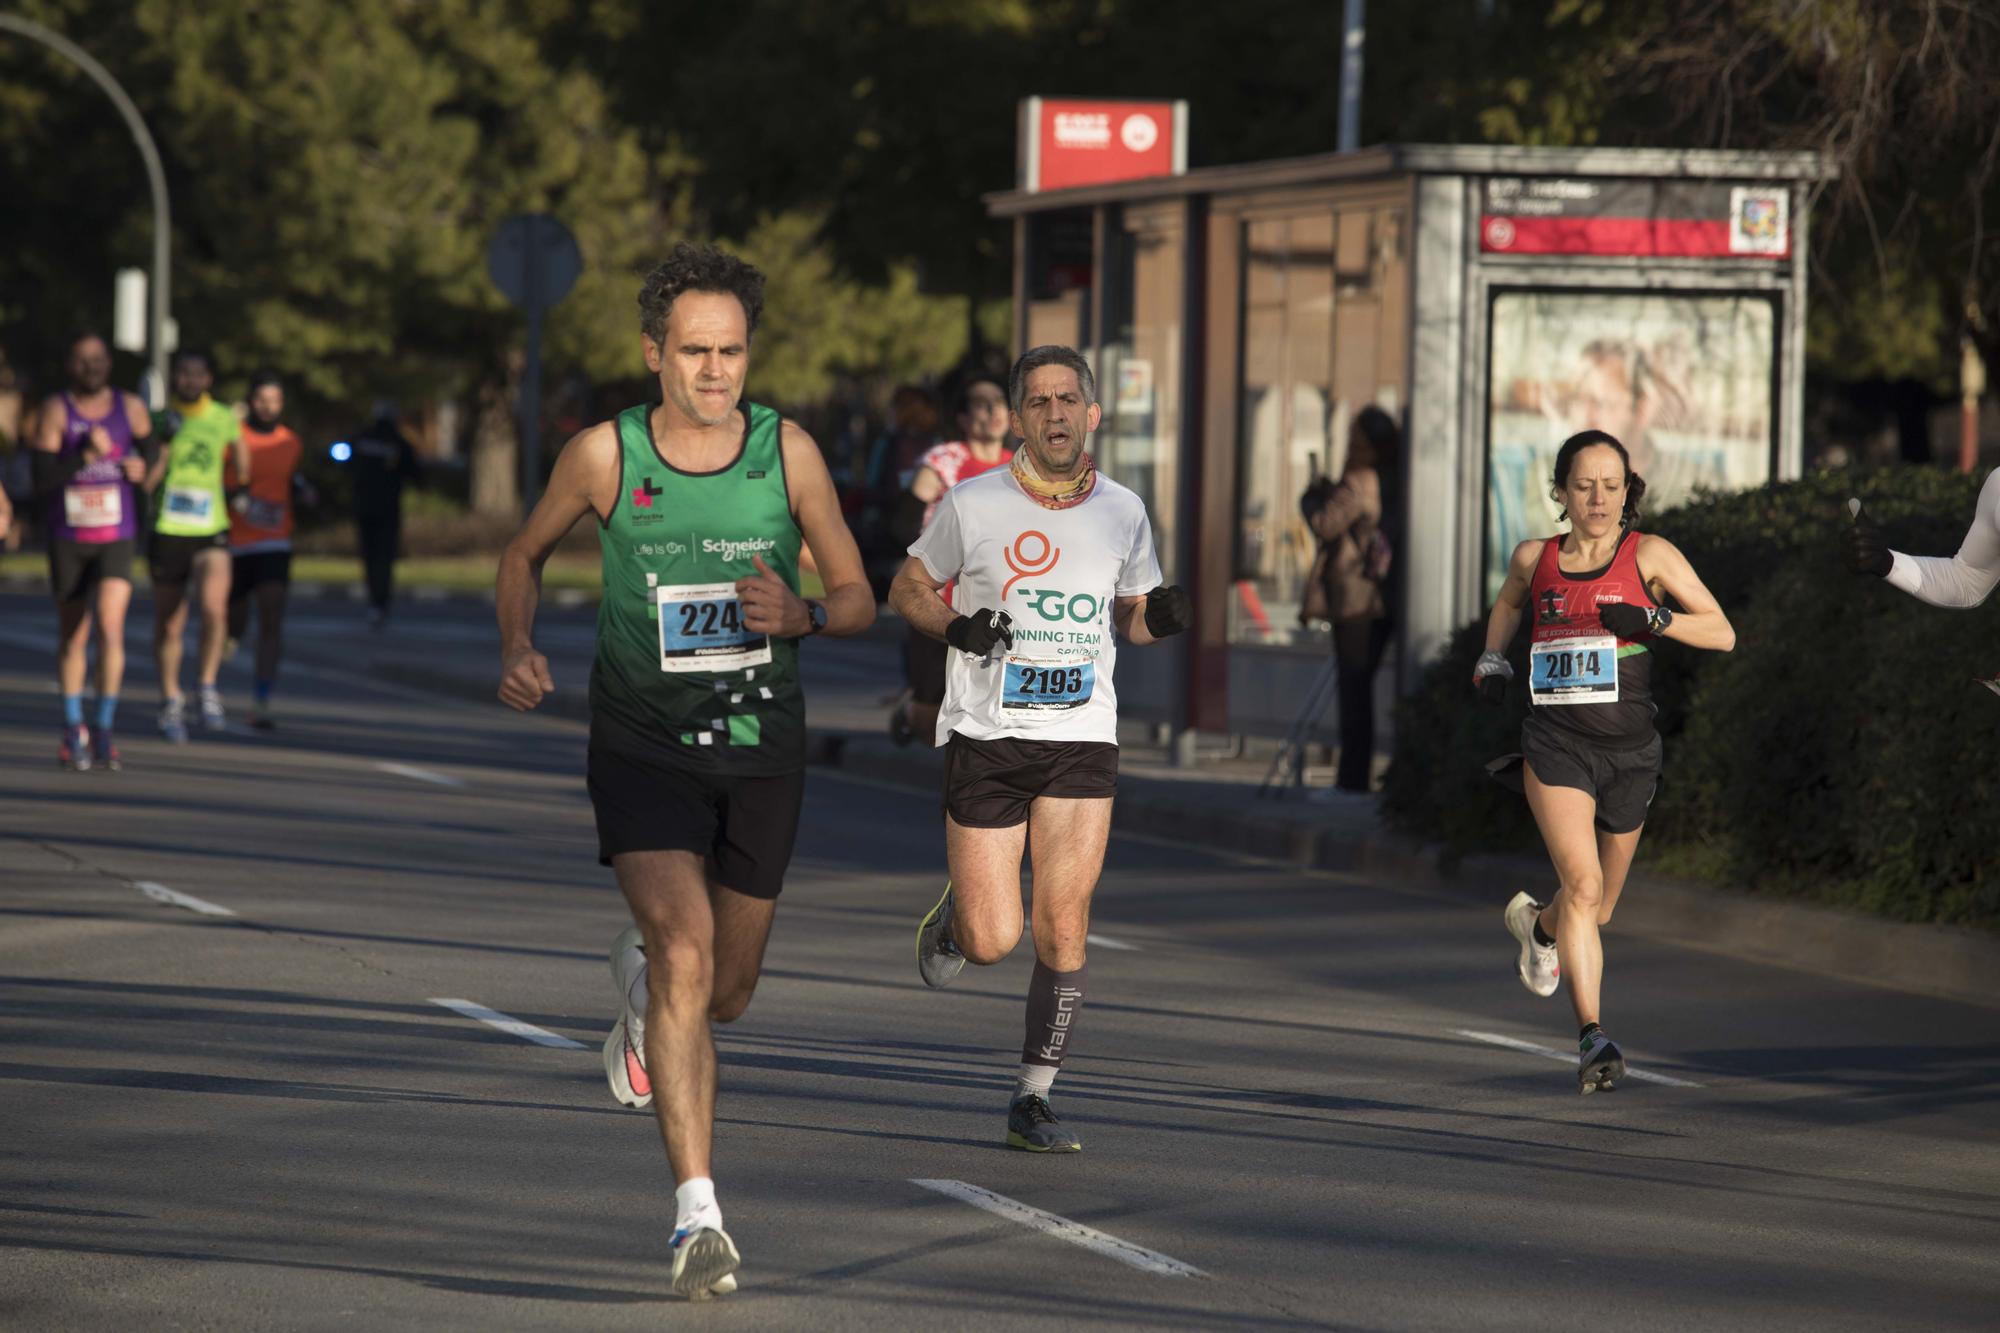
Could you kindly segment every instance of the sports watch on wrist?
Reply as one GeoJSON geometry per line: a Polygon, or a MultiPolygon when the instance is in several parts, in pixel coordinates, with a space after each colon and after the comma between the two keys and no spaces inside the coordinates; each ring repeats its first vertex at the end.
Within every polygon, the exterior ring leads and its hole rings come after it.
{"type": "Polygon", "coordinates": [[[819,633],[826,628],[828,621],[827,611],[822,603],[811,601],[806,602],[811,627],[808,632],[808,637],[819,633]]]}

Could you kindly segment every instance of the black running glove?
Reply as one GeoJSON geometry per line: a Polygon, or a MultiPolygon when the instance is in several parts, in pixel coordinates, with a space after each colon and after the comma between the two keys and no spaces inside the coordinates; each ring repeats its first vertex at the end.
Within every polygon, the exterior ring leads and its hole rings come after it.
{"type": "Polygon", "coordinates": [[[1192,610],[1191,599],[1184,588],[1176,585],[1153,589],[1147,596],[1144,619],[1147,630],[1155,639],[1162,639],[1185,631],[1192,626],[1192,610]]]}
{"type": "Polygon", "coordinates": [[[1880,530],[1873,521],[1864,515],[1859,499],[1850,499],[1849,508],[1853,520],[1849,542],[1849,565],[1854,574],[1887,577],[1893,566],[1893,556],[1883,540],[1880,530]]]}
{"type": "Polygon", "coordinates": [[[1611,603],[1599,608],[1599,618],[1603,628],[1617,637],[1628,641],[1661,636],[1672,620],[1672,613],[1663,607],[1646,608],[1632,603],[1611,603]]]}
{"type": "Polygon", "coordinates": [[[1011,615],[1003,610],[979,610],[970,615],[960,615],[947,626],[944,638],[949,645],[978,658],[985,658],[998,643],[1012,649],[1011,615]]]}
{"type": "Polygon", "coordinates": [[[1508,684],[1514,674],[1513,667],[1502,652],[1489,649],[1482,653],[1475,666],[1472,685],[1486,704],[1499,705],[1504,702],[1508,684]]]}

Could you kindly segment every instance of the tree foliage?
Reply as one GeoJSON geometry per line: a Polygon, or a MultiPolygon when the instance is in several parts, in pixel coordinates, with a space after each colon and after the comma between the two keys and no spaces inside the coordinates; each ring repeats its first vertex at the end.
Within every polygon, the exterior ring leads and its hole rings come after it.
{"type": "MultiPolygon", "coordinates": [[[[1196,165],[1323,152],[1335,141],[1341,6],[1302,0],[746,0],[734,6],[659,5],[627,0],[214,0],[18,0],[21,11],[82,41],[129,86],[160,140],[175,195],[176,312],[188,341],[215,345],[228,369],[275,363],[320,401],[354,406],[381,391],[502,401],[520,323],[485,277],[484,245],[501,218],[530,208],[554,213],[577,231],[588,265],[582,285],[551,314],[550,373],[639,378],[632,278],[672,238],[709,235],[740,246],[771,271],[772,313],[751,390],[797,408],[845,383],[936,375],[990,339],[1012,265],[1009,227],[988,219],[982,196],[1013,182],[1016,103],[1033,93],[1189,98],[1196,165]]],[[[1823,373],[1948,378],[1968,298],[2000,326],[1995,159],[2000,143],[2000,9],[1963,0],[1439,0],[1371,7],[1362,140],[1819,148],[1842,169],[1814,217],[1814,366],[1823,373]]],[[[47,372],[64,329],[108,316],[111,269],[145,261],[149,218],[142,177],[117,117],[82,77],[39,48],[0,36],[0,170],[19,185],[0,214],[0,343],[47,372]]]]}

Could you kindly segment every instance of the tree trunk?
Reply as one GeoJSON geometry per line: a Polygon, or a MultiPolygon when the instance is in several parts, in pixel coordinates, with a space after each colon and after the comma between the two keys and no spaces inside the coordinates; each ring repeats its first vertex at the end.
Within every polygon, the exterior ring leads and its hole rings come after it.
{"type": "Polygon", "coordinates": [[[482,381],[477,391],[477,416],[469,458],[470,507],[480,517],[521,518],[521,498],[519,490],[519,438],[516,408],[522,371],[522,358],[519,350],[509,349],[495,368],[495,374],[482,381]]]}

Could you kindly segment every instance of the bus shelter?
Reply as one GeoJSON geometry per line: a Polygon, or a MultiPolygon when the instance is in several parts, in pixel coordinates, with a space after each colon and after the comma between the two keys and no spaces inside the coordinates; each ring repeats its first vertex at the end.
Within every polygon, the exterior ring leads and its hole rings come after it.
{"type": "Polygon", "coordinates": [[[1316,475],[1342,471],[1349,423],[1364,406],[1380,405],[1404,428],[1401,537],[1389,578],[1397,632],[1385,694],[1408,682],[1456,628],[1488,605],[1516,541],[1557,531],[1548,485],[1556,446],[1577,429],[1604,428],[1628,444],[1656,510],[1708,488],[1733,491],[1800,473],[1808,201],[1828,172],[1814,153],[1388,145],[1347,153],[1211,168],[1112,184],[989,195],[989,212],[1013,222],[1015,345],[1077,345],[1097,369],[1105,421],[1094,443],[1101,468],[1148,501],[1167,577],[1192,590],[1198,625],[1172,652],[1120,656],[1120,705],[1177,731],[1191,754],[1194,733],[1283,734],[1329,655],[1325,627],[1299,624],[1300,587],[1314,552],[1296,500],[1316,475]]]}

